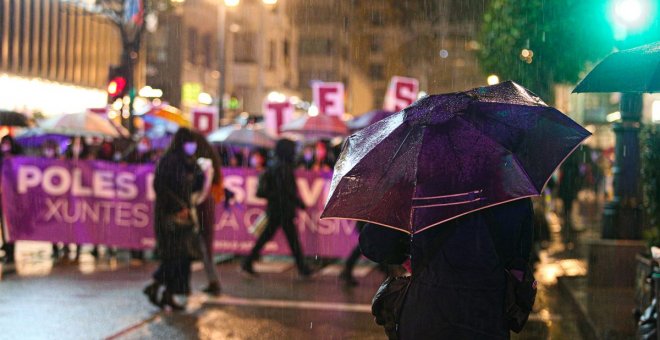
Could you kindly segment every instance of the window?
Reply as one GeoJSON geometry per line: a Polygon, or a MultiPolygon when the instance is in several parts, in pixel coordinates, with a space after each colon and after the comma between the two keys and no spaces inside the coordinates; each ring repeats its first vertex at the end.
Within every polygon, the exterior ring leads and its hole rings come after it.
{"type": "Polygon", "coordinates": [[[197,51],[197,32],[195,28],[189,28],[188,33],[188,58],[187,58],[190,63],[195,64],[197,63],[197,58],[196,58],[198,54],[197,51]]]}
{"type": "Polygon", "coordinates": [[[213,45],[212,42],[212,37],[210,33],[204,35],[202,45],[203,43],[202,49],[203,47],[204,54],[203,58],[204,62],[204,66],[208,69],[212,68],[213,64],[214,54],[212,50],[213,45]]]}
{"type": "Polygon", "coordinates": [[[373,80],[382,80],[384,77],[384,69],[383,65],[379,64],[370,64],[369,69],[369,77],[373,80]]]}
{"type": "Polygon", "coordinates": [[[272,41],[269,41],[269,46],[268,65],[268,69],[270,70],[274,70],[276,66],[276,60],[277,54],[276,43],[274,40],[270,40],[272,41]]]}
{"type": "Polygon", "coordinates": [[[379,39],[381,38],[377,36],[373,36],[372,38],[371,36],[370,46],[370,50],[373,54],[374,53],[382,52],[383,48],[382,47],[382,39],[379,39]]]}
{"type": "Polygon", "coordinates": [[[327,55],[333,53],[334,49],[333,41],[329,39],[321,39],[307,38],[303,38],[300,42],[299,49],[301,55],[327,55]]]}
{"type": "Polygon", "coordinates": [[[256,62],[255,53],[255,47],[256,37],[255,33],[249,32],[239,32],[235,34],[234,49],[234,60],[237,62],[256,62]]]}

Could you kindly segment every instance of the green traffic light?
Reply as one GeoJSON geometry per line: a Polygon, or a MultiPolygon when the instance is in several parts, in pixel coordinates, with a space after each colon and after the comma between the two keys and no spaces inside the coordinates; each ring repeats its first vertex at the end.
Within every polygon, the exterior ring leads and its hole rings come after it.
{"type": "Polygon", "coordinates": [[[610,2],[609,11],[610,20],[613,27],[616,40],[624,40],[630,35],[638,34],[644,32],[650,27],[657,10],[655,1],[649,0],[614,0],[610,2]]]}

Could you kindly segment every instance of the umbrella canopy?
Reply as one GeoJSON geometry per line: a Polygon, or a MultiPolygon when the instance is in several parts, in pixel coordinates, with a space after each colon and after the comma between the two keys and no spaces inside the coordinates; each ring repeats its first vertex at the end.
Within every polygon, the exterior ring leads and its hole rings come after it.
{"type": "Polygon", "coordinates": [[[619,51],[608,56],[593,69],[577,86],[573,92],[581,93],[586,92],[602,92],[649,93],[660,92],[660,41],[631,49],[619,51]]]}
{"type": "Polygon", "coordinates": [[[29,126],[28,118],[24,115],[20,113],[12,111],[0,110],[0,126],[8,126],[25,127],[29,126]]]}
{"type": "Polygon", "coordinates": [[[40,130],[47,134],[53,134],[69,136],[90,136],[111,137],[115,138],[120,137],[118,129],[114,127],[110,121],[97,114],[93,113],[83,112],[84,113],[65,114],[52,117],[42,121],[39,124],[40,130]]]}
{"type": "Polygon", "coordinates": [[[185,118],[180,110],[172,106],[168,105],[163,105],[161,106],[155,106],[151,108],[146,112],[142,115],[144,120],[148,122],[153,123],[153,121],[148,119],[151,117],[175,124],[182,127],[191,127],[189,120],[185,118]]]}
{"type": "Polygon", "coordinates": [[[351,120],[347,124],[348,128],[352,131],[356,131],[362,129],[379,121],[395,113],[394,112],[381,110],[375,110],[366,113],[351,120]]]}
{"type": "Polygon", "coordinates": [[[314,116],[305,115],[282,126],[281,131],[286,132],[301,134],[309,138],[330,138],[348,135],[349,130],[345,123],[338,117],[322,114],[314,116]]]}
{"type": "Polygon", "coordinates": [[[38,128],[32,128],[26,130],[22,133],[16,136],[16,140],[21,146],[25,147],[29,147],[33,148],[40,147],[47,141],[53,141],[60,144],[70,141],[70,136],[58,134],[45,133],[42,129],[38,128]]]}
{"type": "Polygon", "coordinates": [[[329,196],[322,217],[361,220],[372,222],[409,233],[416,233],[467,213],[517,199],[538,195],[553,172],[563,161],[590,133],[559,111],[547,105],[528,90],[511,81],[492,86],[479,88],[468,91],[426,97],[400,112],[366,128],[348,138],[336,165],[329,196]]]}
{"type": "Polygon", "coordinates": [[[232,145],[268,148],[273,148],[275,143],[272,138],[265,133],[263,129],[249,127],[245,127],[238,125],[230,125],[218,129],[208,135],[207,140],[212,143],[220,143],[232,145]]]}

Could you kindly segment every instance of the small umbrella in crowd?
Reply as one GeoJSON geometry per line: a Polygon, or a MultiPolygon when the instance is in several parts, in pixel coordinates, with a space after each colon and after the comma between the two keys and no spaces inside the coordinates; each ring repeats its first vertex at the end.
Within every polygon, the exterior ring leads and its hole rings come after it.
{"type": "Polygon", "coordinates": [[[322,218],[340,218],[368,221],[409,233],[416,233],[470,212],[517,199],[538,195],[551,175],[563,161],[590,133],[558,110],[548,106],[536,96],[513,81],[461,92],[426,97],[400,112],[362,130],[348,138],[336,165],[329,196],[322,218]]]}
{"type": "Polygon", "coordinates": [[[348,135],[349,131],[347,126],[339,117],[321,114],[315,116],[305,115],[282,126],[281,132],[299,134],[309,139],[320,138],[326,138],[330,139],[339,136],[344,136],[348,135]]]}
{"type": "Polygon", "coordinates": [[[578,85],[573,92],[579,93],[596,92],[652,93],[655,92],[660,92],[660,42],[653,43],[611,54],[596,66],[578,85]]]}
{"type": "Polygon", "coordinates": [[[380,110],[373,110],[355,118],[351,120],[347,123],[348,128],[352,131],[357,131],[362,129],[379,121],[388,117],[395,112],[380,110]]]}
{"type": "Polygon", "coordinates": [[[0,110],[0,126],[23,127],[28,127],[29,123],[28,118],[24,115],[20,113],[12,111],[0,110]]]}
{"type": "Polygon", "coordinates": [[[207,140],[212,143],[218,143],[239,146],[244,146],[265,148],[269,149],[273,148],[275,143],[274,140],[265,133],[263,128],[256,128],[237,125],[229,125],[216,130],[207,136],[207,140]]]}
{"type": "MultiPolygon", "coordinates": [[[[52,117],[44,120],[39,123],[39,128],[42,134],[48,134],[70,136],[86,136],[109,137],[117,138],[121,136],[117,128],[109,121],[100,115],[95,113],[83,112],[84,113],[65,114],[52,117]]],[[[40,131],[34,131],[35,134],[40,131]]]]}

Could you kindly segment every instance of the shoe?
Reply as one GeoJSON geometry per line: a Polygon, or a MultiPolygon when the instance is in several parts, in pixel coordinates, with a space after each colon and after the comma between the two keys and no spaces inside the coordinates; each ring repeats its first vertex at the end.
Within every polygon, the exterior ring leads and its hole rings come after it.
{"type": "Polygon", "coordinates": [[[353,287],[359,285],[359,282],[353,277],[351,273],[343,271],[339,276],[339,279],[343,281],[345,286],[349,287],[353,287]]]}
{"type": "Polygon", "coordinates": [[[300,269],[299,268],[298,273],[300,278],[307,278],[311,277],[313,273],[311,269],[307,267],[304,267],[300,269]]]}
{"type": "Polygon", "coordinates": [[[258,275],[254,270],[251,262],[243,261],[240,266],[240,271],[241,273],[250,277],[257,277],[258,275]]]}
{"type": "Polygon", "coordinates": [[[169,306],[172,310],[177,311],[181,311],[185,310],[185,306],[178,303],[174,300],[174,295],[168,291],[166,290],[163,294],[161,299],[160,304],[162,307],[169,306]]]}
{"type": "Polygon", "coordinates": [[[153,283],[144,288],[143,292],[146,296],[147,294],[148,299],[151,303],[157,307],[162,308],[161,302],[158,298],[158,293],[160,289],[160,284],[156,282],[153,283]]]}
{"type": "Polygon", "coordinates": [[[211,282],[207,287],[203,289],[203,292],[216,297],[221,295],[221,291],[222,291],[220,284],[217,282],[211,282]]]}

